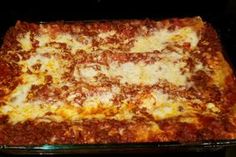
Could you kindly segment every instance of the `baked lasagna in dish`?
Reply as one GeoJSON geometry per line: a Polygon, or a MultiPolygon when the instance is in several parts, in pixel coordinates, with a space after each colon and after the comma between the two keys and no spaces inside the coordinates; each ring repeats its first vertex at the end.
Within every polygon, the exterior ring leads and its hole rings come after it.
{"type": "Polygon", "coordinates": [[[30,145],[53,144],[94,144],[117,143],[156,142],[189,142],[211,140],[236,139],[236,82],[234,73],[222,55],[222,47],[215,31],[211,25],[205,22],[199,17],[194,18],[170,19],[158,21],[148,20],[93,21],[87,22],[68,22],[30,23],[18,21],[15,26],[9,29],[4,38],[0,51],[0,145],[30,145]]]}

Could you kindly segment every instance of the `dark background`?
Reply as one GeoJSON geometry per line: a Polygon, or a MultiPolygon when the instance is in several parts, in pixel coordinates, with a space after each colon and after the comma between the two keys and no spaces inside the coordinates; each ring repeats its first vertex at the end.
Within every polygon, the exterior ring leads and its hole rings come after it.
{"type": "MultiPolygon", "coordinates": [[[[49,21],[59,21],[63,20],[68,21],[85,20],[108,19],[137,19],[150,18],[159,20],[160,19],[175,17],[182,17],[201,16],[206,21],[210,22],[217,31],[222,42],[225,51],[234,67],[236,67],[236,0],[160,0],[94,0],[73,0],[75,1],[67,0],[33,0],[29,1],[19,0],[6,0],[4,1],[0,1],[0,33],[1,41],[5,33],[10,26],[14,26],[17,20],[21,20],[30,22],[49,21]]],[[[179,153],[174,156],[181,156],[228,156],[226,157],[236,156],[235,151],[236,151],[234,147],[229,149],[225,149],[215,152],[193,153],[179,153]]],[[[170,156],[175,155],[169,153],[170,156]]]]}

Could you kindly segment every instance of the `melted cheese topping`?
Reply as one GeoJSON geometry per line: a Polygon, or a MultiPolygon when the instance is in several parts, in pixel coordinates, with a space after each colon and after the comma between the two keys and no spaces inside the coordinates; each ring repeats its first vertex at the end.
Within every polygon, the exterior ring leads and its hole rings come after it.
{"type": "MultiPolygon", "coordinates": [[[[88,53],[95,53],[96,49],[92,45],[93,39],[106,40],[119,34],[115,30],[100,32],[96,37],[88,36],[81,34],[74,35],[67,33],[58,33],[54,34],[42,26],[40,26],[41,32],[33,38],[38,41],[38,46],[28,59],[21,60],[17,63],[21,66],[21,77],[22,83],[15,88],[9,96],[5,105],[0,107],[0,113],[9,115],[9,120],[12,124],[28,120],[61,121],[65,120],[72,121],[78,121],[84,119],[91,119],[95,118],[100,119],[132,120],[135,115],[133,108],[144,109],[156,119],[164,119],[192,113],[193,109],[188,105],[188,101],[180,97],[172,98],[161,90],[152,90],[147,92],[144,97],[139,93],[133,98],[127,93],[122,93],[122,86],[131,86],[135,85],[148,86],[152,86],[162,82],[166,82],[177,87],[187,87],[189,83],[188,79],[191,77],[192,73],[182,71],[187,67],[186,58],[188,58],[181,47],[184,43],[189,43],[192,49],[196,48],[200,38],[195,30],[190,27],[185,27],[170,31],[165,28],[156,30],[149,35],[138,35],[129,39],[134,41],[133,45],[127,53],[133,52],[142,53],[152,52],[156,50],[160,51],[160,59],[151,63],[146,63],[142,60],[137,62],[129,61],[120,63],[109,58],[107,65],[96,63],[78,63],[74,60],[64,59],[62,55],[66,52],[70,52],[75,59],[76,52],[82,50],[88,53]],[[63,90],[61,94],[66,94],[62,99],[55,99],[52,103],[47,100],[32,100],[28,97],[32,89],[33,85],[45,85],[46,76],[52,76],[52,81],[51,88],[60,88],[67,84],[69,89],[63,90]],[[104,86],[101,77],[102,76],[109,80],[118,80],[119,84],[112,84],[109,86],[104,86]],[[141,97],[141,104],[137,106],[131,100],[137,101],[141,97]],[[118,104],[113,100],[120,95],[121,99],[118,104]],[[168,46],[173,46],[174,50],[168,50],[162,51],[168,46]],[[70,75],[70,79],[64,79],[65,74],[70,75]],[[179,106],[183,107],[184,111],[179,111],[179,106]],[[64,44],[66,49],[59,47],[64,44]],[[75,99],[79,96],[79,102],[75,99]],[[104,89],[99,91],[100,87],[104,89]]],[[[28,51],[32,50],[31,31],[19,36],[17,39],[23,51],[28,51]]],[[[99,45],[99,53],[109,49],[118,48],[120,43],[103,43],[99,45]]],[[[211,104],[207,104],[210,111],[217,112],[217,108],[211,104]]],[[[198,64],[195,68],[195,72],[204,68],[203,64],[198,64]]],[[[156,125],[153,130],[160,129],[156,125]]],[[[122,44],[127,43],[125,39],[122,44]]]]}
{"type": "MultiPolygon", "coordinates": [[[[32,73],[37,74],[37,76],[37,78],[44,77],[47,75],[53,76],[53,82],[55,83],[59,83],[61,80],[62,75],[64,71],[63,68],[64,67],[66,66],[66,60],[61,60],[52,55],[53,56],[47,57],[39,54],[37,55],[33,55],[27,60],[19,62],[20,65],[22,65],[22,71],[26,73],[29,69],[32,73]],[[34,69],[33,67],[38,64],[40,65],[39,69],[34,69]]],[[[36,76],[36,75],[32,75],[35,76],[36,76]]]]}
{"type": "Polygon", "coordinates": [[[22,36],[22,37],[17,39],[20,44],[21,48],[25,51],[28,51],[32,49],[32,43],[30,38],[31,32],[27,32],[27,33],[22,36]]]}
{"type": "Polygon", "coordinates": [[[184,85],[186,82],[187,78],[187,74],[182,74],[180,70],[182,68],[185,66],[185,63],[177,63],[175,64],[171,62],[159,61],[158,61],[153,64],[148,64],[148,65],[142,62],[141,62],[137,64],[130,62],[128,62],[124,64],[119,65],[116,63],[112,63],[109,68],[109,69],[104,70],[103,73],[110,77],[116,78],[115,77],[121,78],[121,83],[126,84],[124,83],[133,84],[153,85],[155,84],[162,80],[167,80],[167,81],[176,85],[184,85]]]}
{"type": "Polygon", "coordinates": [[[112,30],[113,31],[103,32],[99,33],[98,36],[100,38],[105,39],[112,36],[116,34],[116,31],[112,30]]]}
{"type": "Polygon", "coordinates": [[[131,51],[139,53],[140,52],[152,52],[155,50],[161,51],[161,50],[165,49],[167,45],[169,45],[178,44],[182,46],[185,43],[190,43],[191,47],[194,48],[197,46],[199,39],[196,32],[191,28],[189,27],[185,27],[174,31],[168,31],[167,29],[163,29],[156,31],[155,30],[152,34],[145,37],[143,36],[136,38],[136,42],[134,43],[134,47],[132,47],[131,51]]]}
{"type": "Polygon", "coordinates": [[[153,91],[152,91],[150,95],[146,96],[142,99],[141,107],[147,110],[148,113],[152,115],[157,119],[164,119],[177,116],[179,115],[183,115],[189,113],[190,113],[194,110],[187,105],[187,101],[183,99],[176,97],[175,99],[171,98],[170,98],[168,94],[164,93],[160,90],[159,91],[155,90],[153,91]],[[185,109],[184,111],[180,111],[179,108],[179,106],[183,107],[185,109]]]}
{"type": "MultiPolygon", "coordinates": [[[[83,50],[87,52],[90,52],[92,47],[90,38],[85,36],[80,36],[76,37],[69,34],[63,33],[65,34],[58,34],[55,39],[51,36],[47,34],[43,34],[39,35],[35,38],[39,43],[39,51],[44,52],[42,51],[47,51],[52,52],[48,49],[52,48],[48,46],[46,48],[43,46],[46,46],[48,44],[53,42],[58,43],[66,44],[67,48],[71,50],[70,52],[73,54],[74,54],[79,50],[83,50]],[[43,47],[44,49],[42,49],[43,47]]],[[[55,50],[55,48],[51,49],[54,50],[55,50]]]]}
{"type": "Polygon", "coordinates": [[[185,86],[190,75],[189,73],[183,73],[180,69],[184,69],[186,65],[185,61],[181,60],[182,56],[175,52],[171,52],[162,55],[165,56],[162,59],[151,64],[147,64],[141,61],[137,63],[130,62],[122,63],[114,62],[110,62],[108,66],[101,65],[97,64],[96,66],[100,68],[95,70],[94,64],[88,65],[90,67],[78,67],[74,72],[74,77],[78,80],[82,79],[87,82],[97,82],[96,77],[101,74],[102,74],[111,79],[119,79],[121,84],[128,84],[132,85],[133,84],[152,85],[156,84],[162,81],[168,81],[168,82],[178,86],[185,86]]]}

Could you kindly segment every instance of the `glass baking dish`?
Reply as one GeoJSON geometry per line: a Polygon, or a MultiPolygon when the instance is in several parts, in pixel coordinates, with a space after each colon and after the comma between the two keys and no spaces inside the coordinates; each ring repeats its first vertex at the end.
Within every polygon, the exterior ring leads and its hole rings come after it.
{"type": "MultiPolygon", "coordinates": [[[[191,143],[167,142],[138,143],[109,144],[76,144],[54,145],[50,145],[44,144],[46,145],[28,146],[20,146],[0,145],[0,152],[6,154],[38,154],[42,155],[59,154],[85,154],[108,153],[153,153],[176,152],[203,152],[207,151],[209,152],[216,151],[230,147],[236,147],[236,139],[234,140],[227,140],[207,141],[195,142],[191,143]]],[[[235,73],[235,68],[234,56],[233,52],[232,47],[228,41],[232,39],[231,32],[234,25],[229,26],[230,22],[222,26],[220,21],[216,22],[218,23],[213,23],[213,26],[216,30],[222,42],[223,48],[224,49],[223,53],[225,58],[230,64],[235,73]]],[[[65,23],[74,23],[80,21],[65,21],[65,23]]],[[[86,20],[82,22],[94,22],[94,20],[86,20]]],[[[97,21],[107,21],[105,20],[96,20],[97,21]]],[[[210,20],[211,22],[216,20],[214,19],[210,20]]],[[[38,22],[41,23],[49,23],[47,22],[38,22]]],[[[207,21],[207,19],[202,18],[207,21]]]]}
{"type": "Polygon", "coordinates": [[[211,152],[220,150],[229,147],[236,146],[236,140],[224,140],[220,141],[208,141],[193,143],[179,143],[175,142],[155,143],[136,143],[114,144],[85,144],[73,145],[67,144],[69,145],[52,145],[30,146],[8,146],[4,145],[0,146],[0,152],[8,154],[39,154],[43,155],[50,154],[84,154],[107,153],[144,153],[153,153],[176,152],[202,152],[209,151],[211,152]]]}

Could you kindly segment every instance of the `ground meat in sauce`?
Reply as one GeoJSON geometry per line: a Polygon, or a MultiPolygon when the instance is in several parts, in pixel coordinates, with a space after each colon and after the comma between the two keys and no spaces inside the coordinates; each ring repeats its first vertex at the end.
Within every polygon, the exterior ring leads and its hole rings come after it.
{"type": "MultiPolygon", "coordinates": [[[[206,24],[201,35],[202,37],[196,49],[192,50],[190,43],[183,43],[185,53],[191,54],[191,57],[186,59],[187,65],[182,71],[183,74],[189,71],[194,74],[189,78],[193,86],[181,88],[165,82],[153,85],[137,85],[121,84],[118,78],[110,79],[104,75],[97,75],[95,79],[98,83],[90,84],[84,80],[72,78],[78,65],[89,64],[98,71],[102,68],[93,64],[97,63],[102,65],[107,68],[111,61],[115,61],[120,64],[128,62],[137,63],[143,62],[147,64],[152,64],[161,60],[161,51],[156,50],[152,52],[142,53],[130,53],[130,48],[135,44],[133,39],[137,34],[150,35],[156,29],[162,28],[168,25],[168,30],[172,31],[189,25],[188,20],[171,19],[157,23],[151,20],[135,21],[125,21],[81,23],[69,24],[57,23],[45,24],[55,37],[58,32],[68,32],[72,34],[82,34],[93,38],[91,42],[94,51],[99,52],[89,54],[84,50],[78,50],[72,55],[68,46],[62,43],[51,43],[48,45],[62,49],[62,55],[57,53],[57,59],[62,58],[72,63],[66,66],[67,70],[63,75],[63,78],[71,83],[70,85],[56,86],[52,75],[46,75],[44,79],[44,84],[32,84],[30,93],[26,96],[28,100],[41,100],[53,104],[55,100],[66,102],[65,97],[76,94],[73,100],[77,106],[82,106],[87,96],[92,96],[99,91],[104,91],[111,92],[112,86],[116,86],[120,87],[121,92],[115,96],[112,100],[119,109],[122,100],[128,100],[129,108],[135,114],[131,120],[100,119],[85,119],[74,122],[67,121],[61,122],[55,122],[45,119],[28,120],[22,123],[10,124],[8,115],[0,115],[0,145],[28,145],[57,144],[118,143],[141,142],[169,142],[174,141],[187,142],[207,140],[236,139],[236,127],[234,114],[231,110],[236,102],[236,81],[234,76],[228,77],[226,81],[226,86],[223,90],[218,87],[206,71],[201,70],[195,71],[196,61],[200,62],[209,69],[209,73],[213,69],[209,65],[211,59],[217,60],[215,53],[223,51],[215,31],[210,25],[206,24]],[[170,98],[177,96],[185,99],[192,103],[191,106],[205,113],[207,107],[206,104],[210,102],[215,103],[216,107],[220,108],[220,113],[210,113],[213,115],[197,115],[198,123],[194,124],[180,121],[181,118],[184,119],[181,115],[164,119],[156,119],[145,109],[140,107],[141,102],[136,98],[143,97],[152,90],[162,90],[164,94],[169,94],[170,98]],[[97,30],[104,31],[109,31],[114,30],[117,32],[106,41],[98,37],[97,30]],[[117,47],[102,51],[101,45],[108,45],[112,43],[118,44],[117,47]],[[77,90],[71,91],[70,86],[75,86],[77,90]],[[127,44],[121,44],[119,43],[127,40],[127,44]],[[196,102],[197,98],[201,100],[201,104],[196,102]],[[79,25],[80,29],[76,29],[79,25]]],[[[16,26],[10,29],[6,35],[1,49],[4,50],[3,57],[0,61],[0,107],[6,105],[3,101],[5,96],[11,93],[23,80],[19,77],[21,74],[21,69],[17,63],[21,60],[28,60],[39,45],[38,41],[32,41],[33,51],[22,52],[17,40],[18,35],[29,31],[33,32],[30,37],[32,39],[34,34],[39,33],[39,25],[18,22],[16,26]],[[17,52],[17,55],[11,52],[9,51],[17,52]]],[[[43,66],[39,64],[34,64],[31,70],[28,69],[27,74],[31,75],[37,73],[43,66]]],[[[184,106],[178,106],[177,110],[184,114],[185,110],[184,106]]],[[[43,57],[51,58],[51,53],[47,52],[43,57]]],[[[89,42],[81,37],[81,43],[85,43],[89,42]]],[[[167,53],[174,51],[170,46],[167,53]]],[[[54,115],[54,113],[50,112],[46,116],[54,115]]],[[[194,25],[194,19],[191,24],[194,25]]]]}

